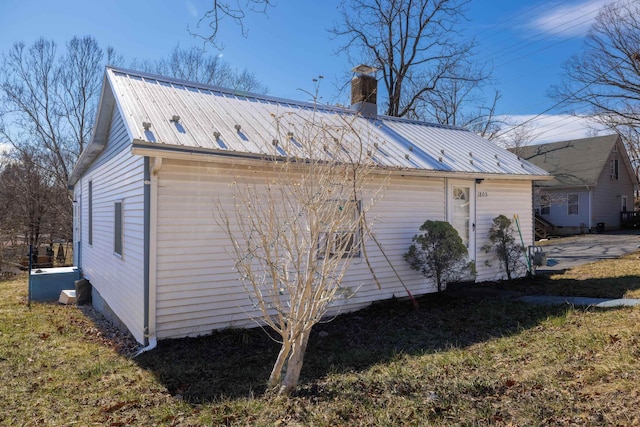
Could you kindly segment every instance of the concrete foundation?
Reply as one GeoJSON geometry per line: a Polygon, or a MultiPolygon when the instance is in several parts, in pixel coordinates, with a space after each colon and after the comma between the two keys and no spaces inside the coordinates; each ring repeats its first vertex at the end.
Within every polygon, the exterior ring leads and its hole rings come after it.
{"type": "Polygon", "coordinates": [[[113,311],[110,307],[108,303],[104,300],[98,291],[93,287],[91,291],[92,303],[95,310],[99,312],[103,315],[115,326],[120,330],[127,333],[131,333],[126,326],[113,311]]]}

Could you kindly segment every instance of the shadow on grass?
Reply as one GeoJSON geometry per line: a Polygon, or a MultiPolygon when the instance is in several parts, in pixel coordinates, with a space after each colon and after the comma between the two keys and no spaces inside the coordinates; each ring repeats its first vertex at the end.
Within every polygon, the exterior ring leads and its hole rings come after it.
{"type": "MultiPolygon", "coordinates": [[[[445,293],[427,295],[419,298],[419,308],[415,311],[409,301],[394,300],[377,303],[357,312],[339,316],[330,322],[316,325],[311,334],[303,368],[300,384],[305,391],[313,390],[315,382],[330,373],[362,370],[372,365],[389,361],[400,353],[417,355],[457,347],[461,348],[497,337],[507,336],[535,326],[547,318],[564,315],[571,307],[529,305],[513,301],[513,297],[526,294],[561,295],[619,298],[628,290],[640,289],[640,282],[636,276],[604,279],[552,279],[543,276],[507,282],[484,284],[464,284],[452,286],[445,293]]],[[[267,336],[264,330],[257,328],[249,330],[227,330],[215,332],[209,336],[161,341],[156,349],[134,359],[144,368],[154,372],[172,394],[179,394],[189,402],[212,401],[223,397],[239,398],[262,394],[280,346],[267,336]]]]}
{"type": "MultiPolygon", "coordinates": [[[[393,300],[375,304],[358,312],[342,315],[327,323],[316,325],[310,338],[300,382],[304,389],[313,389],[313,382],[333,372],[342,372],[365,369],[372,365],[390,360],[399,353],[420,354],[469,345],[493,338],[512,334],[524,329],[536,326],[541,320],[564,313],[568,307],[531,306],[501,298],[473,298],[442,294],[419,298],[420,309],[414,310],[408,301],[393,300]]],[[[262,394],[279,348],[278,344],[266,336],[262,329],[228,330],[216,332],[209,336],[161,341],[156,349],[135,359],[140,366],[153,372],[173,395],[181,395],[188,402],[212,401],[222,397],[239,398],[262,394]]]]}
{"type": "Polygon", "coordinates": [[[606,278],[591,278],[579,279],[571,277],[563,278],[562,273],[554,273],[552,274],[543,274],[530,278],[526,278],[510,281],[478,284],[469,286],[464,284],[455,287],[455,292],[459,295],[471,296],[475,294],[520,296],[525,295],[543,295],[574,296],[598,298],[609,298],[613,299],[624,298],[627,292],[640,290],[640,281],[638,275],[606,278]]]}

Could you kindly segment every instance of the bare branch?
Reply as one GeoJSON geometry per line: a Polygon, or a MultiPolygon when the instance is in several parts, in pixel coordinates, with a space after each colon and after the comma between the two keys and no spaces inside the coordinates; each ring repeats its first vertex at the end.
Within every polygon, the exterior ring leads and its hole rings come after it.
{"type": "Polygon", "coordinates": [[[159,74],[170,77],[239,90],[260,93],[267,93],[267,87],[258,80],[255,74],[246,70],[240,71],[233,68],[227,63],[221,60],[219,56],[207,54],[205,50],[197,47],[186,49],[176,45],[167,58],[154,61],[133,61],[130,67],[142,71],[159,74]]]}
{"type": "Polygon", "coordinates": [[[277,1],[273,0],[244,0],[244,2],[237,0],[228,2],[226,1],[212,0],[211,8],[207,10],[199,20],[196,26],[196,31],[188,30],[192,35],[201,39],[217,48],[223,48],[223,44],[218,41],[218,34],[220,27],[225,19],[229,19],[236,25],[240,27],[241,34],[246,37],[248,34],[248,30],[244,24],[247,12],[256,13],[266,13],[269,7],[275,7],[277,1]],[[201,25],[206,27],[204,34],[198,32],[201,25]]]}
{"type": "Polygon", "coordinates": [[[282,393],[289,393],[298,381],[308,337],[312,326],[328,315],[328,310],[337,299],[350,297],[356,290],[347,287],[343,280],[352,259],[366,257],[366,214],[378,199],[385,184],[385,178],[373,173],[378,169],[374,159],[376,147],[373,131],[362,127],[354,128],[354,116],[337,114],[330,119],[320,119],[312,110],[302,110],[298,112],[287,112],[274,118],[273,128],[278,132],[267,152],[273,152],[274,160],[265,164],[264,171],[253,179],[236,176],[231,186],[234,207],[232,211],[222,201],[218,205],[217,222],[226,233],[232,244],[232,257],[245,289],[260,316],[259,321],[277,333],[282,347],[272,371],[268,385],[282,393]]]}
{"type": "Polygon", "coordinates": [[[456,27],[459,21],[464,18],[464,7],[467,2],[463,0],[381,0],[373,2],[366,0],[352,0],[344,3],[341,12],[342,24],[332,29],[333,35],[344,40],[341,50],[350,54],[356,52],[361,61],[380,69],[387,96],[386,114],[392,116],[405,116],[423,118],[434,110],[429,100],[432,94],[449,91],[453,82],[457,82],[477,85],[488,77],[488,73],[470,67],[469,62],[474,45],[474,41],[462,41],[456,27]]]}

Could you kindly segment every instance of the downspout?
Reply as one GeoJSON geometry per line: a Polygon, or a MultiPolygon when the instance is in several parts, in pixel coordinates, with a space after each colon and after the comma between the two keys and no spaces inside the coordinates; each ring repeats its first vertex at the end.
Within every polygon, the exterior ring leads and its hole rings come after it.
{"type": "Polygon", "coordinates": [[[145,347],[139,350],[134,356],[135,357],[147,351],[153,350],[157,345],[156,326],[156,233],[151,231],[156,231],[157,217],[157,174],[162,166],[162,158],[158,157],[154,158],[153,167],[150,166],[150,157],[144,157],[144,271],[143,275],[144,287],[144,343],[145,347]]]}
{"type": "Polygon", "coordinates": [[[592,201],[593,203],[592,196],[592,188],[588,186],[587,185],[588,195],[588,229],[591,233],[592,225],[592,201]]]}

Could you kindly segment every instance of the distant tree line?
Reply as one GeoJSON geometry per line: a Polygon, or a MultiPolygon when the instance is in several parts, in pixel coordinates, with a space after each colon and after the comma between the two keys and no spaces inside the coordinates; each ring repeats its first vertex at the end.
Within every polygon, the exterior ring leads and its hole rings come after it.
{"type": "MultiPolygon", "coordinates": [[[[67,186],[68,179],[76,161],[91,138],[104,72],[105,65],[123,66],[125,59],[110,47],[104,48],[91,36],[73,38],[61,48],[54,41],[41,38],[29,46],[17,41],[9,51],[2,54],[0,61],[0,240],[0,250],[28,244],[37,247],[46,241],[59,240],[72,241],[72,202],[67,186]]],[[[131,67],[172,77],[256,92],[266,92],[267,88],[249,70],[238,71],[216,57],[196,48],[184,49],[176,46],[167,58],[151,61],[132,60],[131,67]]]]}

